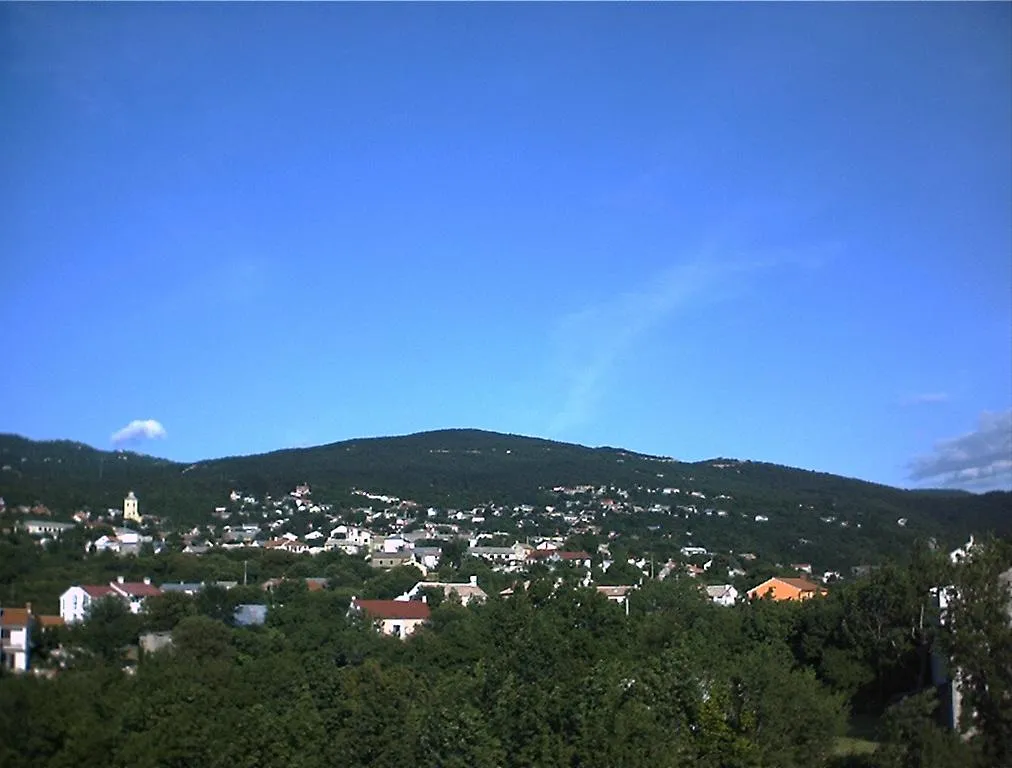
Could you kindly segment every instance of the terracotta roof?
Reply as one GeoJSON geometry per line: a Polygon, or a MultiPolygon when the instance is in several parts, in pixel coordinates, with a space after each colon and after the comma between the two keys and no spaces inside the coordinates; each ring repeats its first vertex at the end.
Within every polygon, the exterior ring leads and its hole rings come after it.
{"type": "Polygon", "coordinates": [[[378,600],[364,600],[356,599],[353,603],[353,607],[357,607],[373,618],[386,619],[428,619],[430,615],[430,609],[426,603],[414,601],[378,600]]]}
{"type": "Polygon", "coordinates": [[[81,587],[91,598],[101,598],[106,596],[115,594],[115,591],[110,586],[100,585],[84,585],[81,587]]]}
{"type": "Polygon", "coordinates": [[[802,591],[820,591],[824,588],[804,578],[779,577],[774,577],[778,580],[794,587],[802,591]]]}
{"type": "Polygon", "coordinates": [[[592,557],[587,553],[582,551],[572,552],[567,551],[557,553],[562,560],[582,560],[589,559],[592,557]]]}
{"type": "Polygon", "coordinates": [[[29,614],[27,608],[4,608],[0,610],[0,625],[18,627],[27,626],[29,614]]]}
{"type": "Polygon", "coordinates": [[[115,584],[115,589],[120,590],[125,593],[134,597],[144,597],[160,595],[161,591],[157,586],[142,582],[124,582],[115,584]]]}
{"type": "Polygon", "coordinates": [[[43,628],[47,628],[64,625],[64,620],[61,616],[47,615],[38,615],[36,617],[39,623],[43,628]]]}

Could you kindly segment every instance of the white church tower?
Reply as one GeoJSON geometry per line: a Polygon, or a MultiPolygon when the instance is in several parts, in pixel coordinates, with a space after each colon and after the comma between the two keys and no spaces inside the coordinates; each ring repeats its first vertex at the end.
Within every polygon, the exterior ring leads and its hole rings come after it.
{"type": "Polygon", "coordinates": [[[129,521],[133,521],[139,524],[141,523],[141,516],[138,510],[138,500],[133,491],[130,491],[124,501],[123,514],[124,522],[129,521]]]}

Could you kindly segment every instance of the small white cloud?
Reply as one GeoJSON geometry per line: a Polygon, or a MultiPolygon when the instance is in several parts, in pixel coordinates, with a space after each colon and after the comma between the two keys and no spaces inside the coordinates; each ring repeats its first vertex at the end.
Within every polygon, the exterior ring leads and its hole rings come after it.
{"type": "Polygon", "coordinates": [[[938,442],[931,453],[915,458],[910,465],[909,478],[917,483],[948,487],[960,487],[972,490],[983,490],[1012,487],[1012,409],[997,413],[987,412],[981,413],[977,430],[960,436],[938,442]]]}
{"type": "Polygon", "coordinates": [[[151,419],[146,420],[134,420],[124,427],[117,431],[110,437],[113,444],[121,444],[127,442],[143,439],[153,439],[164,438],[167,434],[165,429],[159,421],[151,419]]]}

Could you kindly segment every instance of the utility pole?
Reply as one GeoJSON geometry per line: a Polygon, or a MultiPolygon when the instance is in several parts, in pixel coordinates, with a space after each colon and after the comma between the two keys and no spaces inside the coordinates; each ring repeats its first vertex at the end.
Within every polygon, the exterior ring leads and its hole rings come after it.
{"type": "Polygon", "coordinates": [[[247,586],[247,566],[248,560],[244,560],[244,565],[243,586],[247,586]]]}

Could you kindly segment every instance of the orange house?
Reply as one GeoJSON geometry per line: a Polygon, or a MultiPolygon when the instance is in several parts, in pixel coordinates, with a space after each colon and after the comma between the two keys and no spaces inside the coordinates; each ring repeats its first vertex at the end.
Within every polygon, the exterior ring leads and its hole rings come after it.
{"type": "Polygon", "coordinates": [[[763,582],[747,592],[748,599],[769,597],[776,601],[793,600],[804,600],[819,595],[827,595],[827,590],[816,583],[800,578],[774,577],[763,582]]]}

